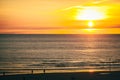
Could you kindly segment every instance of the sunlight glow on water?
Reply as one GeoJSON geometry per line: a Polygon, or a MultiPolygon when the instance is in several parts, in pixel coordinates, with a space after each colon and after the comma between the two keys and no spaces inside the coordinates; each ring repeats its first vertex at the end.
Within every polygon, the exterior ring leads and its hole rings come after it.
{"type": "Polygon", "coordinates": [[[120,41],[120,35],[0,35],[0,69],[44,69],[42,68],[51,69],[75,69],[86,70],[109,70],[109,65],[112,70],[116,69],[119,70],[120,65],[120,44],[119,39],[120,41]]]}

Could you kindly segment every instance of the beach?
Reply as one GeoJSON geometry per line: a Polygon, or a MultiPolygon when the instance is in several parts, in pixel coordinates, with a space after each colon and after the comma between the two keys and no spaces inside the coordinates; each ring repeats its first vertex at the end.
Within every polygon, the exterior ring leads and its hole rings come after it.
{"type": "Polygon", "coordinates": [[[62,72],[56,73],[45,73],[31,74],[25,74],[11,75],[4,75],[0,76],[0,80],[120,80],[120,71],[98,71],[94,72],[66,72],[62,73],[64,72],[60,73],[62,72]]]}
{"type": "Polygon", "coordinates": [[[120,80],[120,0],[0,0],[1,5],[0,22],[0,80],[120,80]]]}

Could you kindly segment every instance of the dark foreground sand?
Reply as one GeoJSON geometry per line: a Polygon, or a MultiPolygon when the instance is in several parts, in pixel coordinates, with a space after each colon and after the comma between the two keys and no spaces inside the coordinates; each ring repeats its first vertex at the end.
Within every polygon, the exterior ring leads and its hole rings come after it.
{"type": "Polygon", "coordinates": [[[109,72],[105,71],[107,72],[103,71],[105,72],[78,72],[64,73],[47,73],[43,74],[45,73],[37,74],[28,74],[14,75],[8,75],[0,76],[0,80],[120,80],[120,71],[115,71],[109,72]]]}

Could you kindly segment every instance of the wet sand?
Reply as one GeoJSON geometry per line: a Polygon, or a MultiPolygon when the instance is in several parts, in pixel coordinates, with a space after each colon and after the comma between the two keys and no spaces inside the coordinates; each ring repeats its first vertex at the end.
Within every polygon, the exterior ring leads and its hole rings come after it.
{"type": "Polygon", "coordinates": [[[46,73],[32,74],[26,74],[12,75],[4,75],[0,76],[0,80],[120,80],[120,71],[110,71],[112,72],[108,71],[101,71],[99,72],[72,72],[58,73],[46,73]]]}

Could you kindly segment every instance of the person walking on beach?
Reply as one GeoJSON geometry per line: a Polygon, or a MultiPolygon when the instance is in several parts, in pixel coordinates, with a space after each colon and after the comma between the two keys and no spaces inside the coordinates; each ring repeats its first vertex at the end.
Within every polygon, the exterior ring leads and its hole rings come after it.
{"type": "Polygon", "coordinates": [[[46,74],[46,70],[44,69],[43,68],[44,80],[47,80],[46,74]]]}
{"type": "Polygon", "coordinates": [[[43,73],[45,74],[45,69],[43,69],[43,73]]]}

